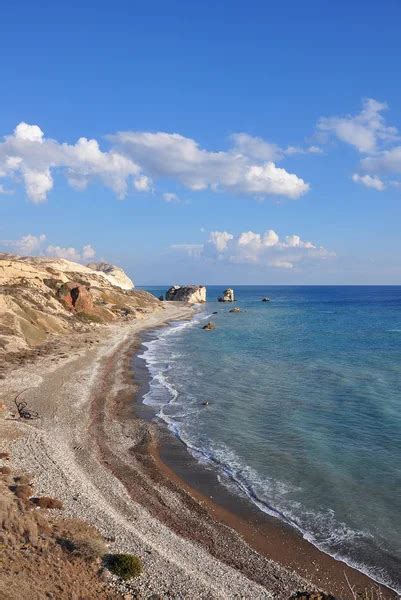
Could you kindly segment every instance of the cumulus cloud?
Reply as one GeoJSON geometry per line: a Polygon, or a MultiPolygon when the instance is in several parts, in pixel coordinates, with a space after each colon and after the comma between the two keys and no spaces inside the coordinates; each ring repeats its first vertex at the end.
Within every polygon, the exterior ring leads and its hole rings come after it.
{"type": "Polygon", "coordinates": [[[385,185],[383,181],[377,176],[365,175],[353,174],[352,179],[355,183],[359,183],[369,188],[376,189],[377,191],[381,191],[385,189],[385,185]]]}
{"type": "Polygon", "coordinates": [[[196,141],[176,133],[159,132],[155,133],[126,131],[108,137],[118,151],[129,157],[154,179],[163,178],[173,179],[193,191],[209,189],[213,191],[223,190],[236,194],[264,197],[272,195],[297,198],[308,191],[309,185],[296,175],[276,166],[272,160],[265,158],[274,156],[274,150],[262,140],[239,134],[234,139],[234,147],[228,151],[209,151],[201,148],[196,141]],[[241,152],[238,147],[238,142],[242,148],[241,152]]]}
{"type": "Polygon", "coordinates": [[[62,258],[70,260],[76,262],[87,261],[95,256],[95,251],[91,245],[86,245],[80,250],[73,247],[63,247],[59,246],[49,245],[46,249],[46,254],[51,257],[62,258]]]}
{"type": "Polygon", "coordinates": [[[85,245],[80,249],[72,247],[62,247],[58,245],[46,245],[47,238],[45,234],[36,235],[28,234],[16,240],[0,240],[0,247],[7,250],[23,255],[46,255],[50,257],[63,258],[77,262],[84,262],[95,257],[96,253],[93,247],[89,244],[85,245]]]}
{"type": "Polygon", "coordinates": [[[225,231],[212,231],[204,244],[198,245],[178,244],[171,248],[195,256],[218,260],[224,260],[229,263],[246,264],[252,264],[282,269],[291,269],[310,262],[325,260],[336,255],[322,246],[318,246],[309,241],[303,241],[299,235],[289,235],[281,239],[275,231],[271,229],[261,233],[248,231],[235,235],[225,231]],[[196,253],[193,252],[193,247],[196,247],[196,253]]]}
{"type": "Polygon", "coordinates": [[[124,197],[127,191],[129,178],[133,177],[135,186],[139,189],[144,189],[148,180],[142,177],[140,167],[129,158],[113,150],[103,152],[96,140],[82,137],[74,144],[60,143],[54,140],[45,138],[43,131],[36,125],[32,125],[22,122],[15,129],[12,135],[6,136],[0,144],[0,177],[6,177],[17,180],[22,180],[28,197],[31,201],[38,203],[45,200],[54,183],[53,177],[55,169],[61,170],[66,175],[67,179],[72,186],[80,190],[85,189],[89,182],[94,179],[98,179],[107,187],[111,189],[120,197],[124,197]]]}
{"type": "Polygon", "coordinates": [[[387,126],[382,113],[388,108],[387,104],[373,99],[369,98],[363,100],[362,109],[359,114],[339,117],[324,117],[319,120],[318,127],[320,131],[329,133],[335,135],[338,139],[355,147],[360,153],[371,153],[376,150],[380,142],[387,142],[398,138],[396,127],[387,126]]]}
{"type": "Polygon", "coordinates": [[[283,149],[260,138],[241,133],[232,135],[232,147],[227,151],[209,151],[200,147],[196,141],[176,133],[125,131],[107,137],[112,146],[109,150],[101,150],[98,140],[81,137],[73,144],[58,141],[46,137],[38,125],[21,122],[15,128],[13,133],[0,142],[0,177],[23,183],[28,198],[35,203],[44,202],[53,188],[55,171],[64,174],[70,185],[77,190],[84,190],[91,181],[98,180],[121,198],[125,197],[132,181],[131,189],[141,192],[153,191],[153,181],[166,177],[192,190],[226,191],[230,193],[263,198],[269,196],[299,197],[308,191],[309,185],[303,179],[281,167],[276,166],[275,161],[294,153],[316,152],[316,147],[302,148],[293,146],[283,149]]]}

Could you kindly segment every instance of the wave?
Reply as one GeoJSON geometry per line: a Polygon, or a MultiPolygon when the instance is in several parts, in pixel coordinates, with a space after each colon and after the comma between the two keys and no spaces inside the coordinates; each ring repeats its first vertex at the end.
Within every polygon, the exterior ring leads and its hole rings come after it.
{"type": "Polygon", "coordinates": [[[167,375],[181,355],[174,346],[175,336],[180,337],[185,330],[198,326],[204,320],[211,317],[205,310],[196,314],[192,320],[174,323],[157,332],[157,337],[143,343],[145,350],[139,357],[144,360],[150,374],[149,391],[143,396],[143,402],[155,409],[156,415],[183,444],[195,459],[216,471],[220,483],[249,500],[263,512],[278,519],[294,528],[308,541],[324,552],[365,574],[377,582],[388,586],[399,594],[401,590],[382,569],[372,567],[352,557],[341,549],[345,547],[350,550],[374,543],[370,532],[354,530],[335,518],[334,511],[321,512],[304,510],[300,503],[286,498],[297,488],[286,483],[260,476],[255,470],[244,464],[234,451],[224,445],[217,446],[209,439],[207,445],[199,446],[186,433],[182,422],[196,411],[201,410],[198,401],[194,404],[189,403],[187,394],[185,405],[179,403],[180,394],[167,375]],[[173,415],[168,412],[173,406],[175,410],[173,415]],[[274,497],[274,502],[268,500],[274,497]]]}

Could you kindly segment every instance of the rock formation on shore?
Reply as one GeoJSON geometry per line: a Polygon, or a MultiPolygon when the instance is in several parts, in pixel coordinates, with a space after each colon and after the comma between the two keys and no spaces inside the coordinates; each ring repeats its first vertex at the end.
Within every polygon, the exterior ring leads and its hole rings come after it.
{"type": "Polygon", "coordinates": [[[125,290],[130,290],[134,288],[134,283],[126,274],[121,268],[104,262],[97,263],[90,263],[86,266],[92,270],[97,271],[103,273],[106,278],[110,281],[110,283],[125,290]]]}
{"type": "Polygon", "coordinates": [[[20,352],[45,342],[49,335],[84,329],[97,323],[105,323],[120,319],[125,320],[138,317],[143,313],[162,307],[161,303],[152,295],[144,291],[122,289],[130,280],[121,269],[115,268],[120,282],[118,282],[111,266],[110,272],[106,273],[63,259],[51,259],[32,257],[23,257],[7,254],[0,254],[0,354],[7,352],[20,352]]]}
{"type": "Polygon", "coordinates": [[[235,300],[234,291],[232,288],[228,288],[224,291],[223,296],[219,297],[218,300],[220,302],[234,302],[235,300]]]}
{"type": "Polygon", "coordinates": [[[198,286],[192,285],[183,286],[173,285],[166,293],[166,300],[171,301],[182,301],[191,304],[203,303],[206,302],[206,287],[197,285],[198,286]]]}

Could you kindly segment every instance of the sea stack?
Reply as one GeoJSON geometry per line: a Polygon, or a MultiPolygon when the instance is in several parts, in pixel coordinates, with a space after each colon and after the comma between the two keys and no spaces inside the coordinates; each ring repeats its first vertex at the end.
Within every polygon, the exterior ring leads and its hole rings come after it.
{"type": "Polygon", "coordinates": [[[220,302],[235,302],[234,291],[232,288],[228,288],[224,291],[223,296],[219,297],[218,300],[220,302]]]}
{"type": "Polygon", "coordinates": [[[198,285],[188,285],[184,286],[174,285],[166,292],[166,301],[179,301],[186,302],[191,304],[206,303],[206,287],[198,285]]]}

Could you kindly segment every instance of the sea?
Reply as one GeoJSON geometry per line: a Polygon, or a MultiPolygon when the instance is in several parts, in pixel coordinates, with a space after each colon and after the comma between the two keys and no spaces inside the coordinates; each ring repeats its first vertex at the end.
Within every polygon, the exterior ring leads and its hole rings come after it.
{"type": "MultiPolygon", "coordinates": [[[[245,496],[261,510],[289,524],[320,549],[356,568],[401,593],[401,286],[235,286],[236,305],[218,303],[217,299],[227,286],[207,286],[207,304],[200,305],[192,321],[176,322],[157,331],[144,342],[141,356],[150,374],[149,388],[143,399],[196,459],[216,470],[222,484],[241,496],[245,496]],[[201,328],[209,320],[216,324],[216,330],[206,332],[201,328]],[[229,313],[233,306],[240,307],[241,313],[229,313]]],[[[158,296],[166,291],[166,287],[145,288],[158,296]]]]}

